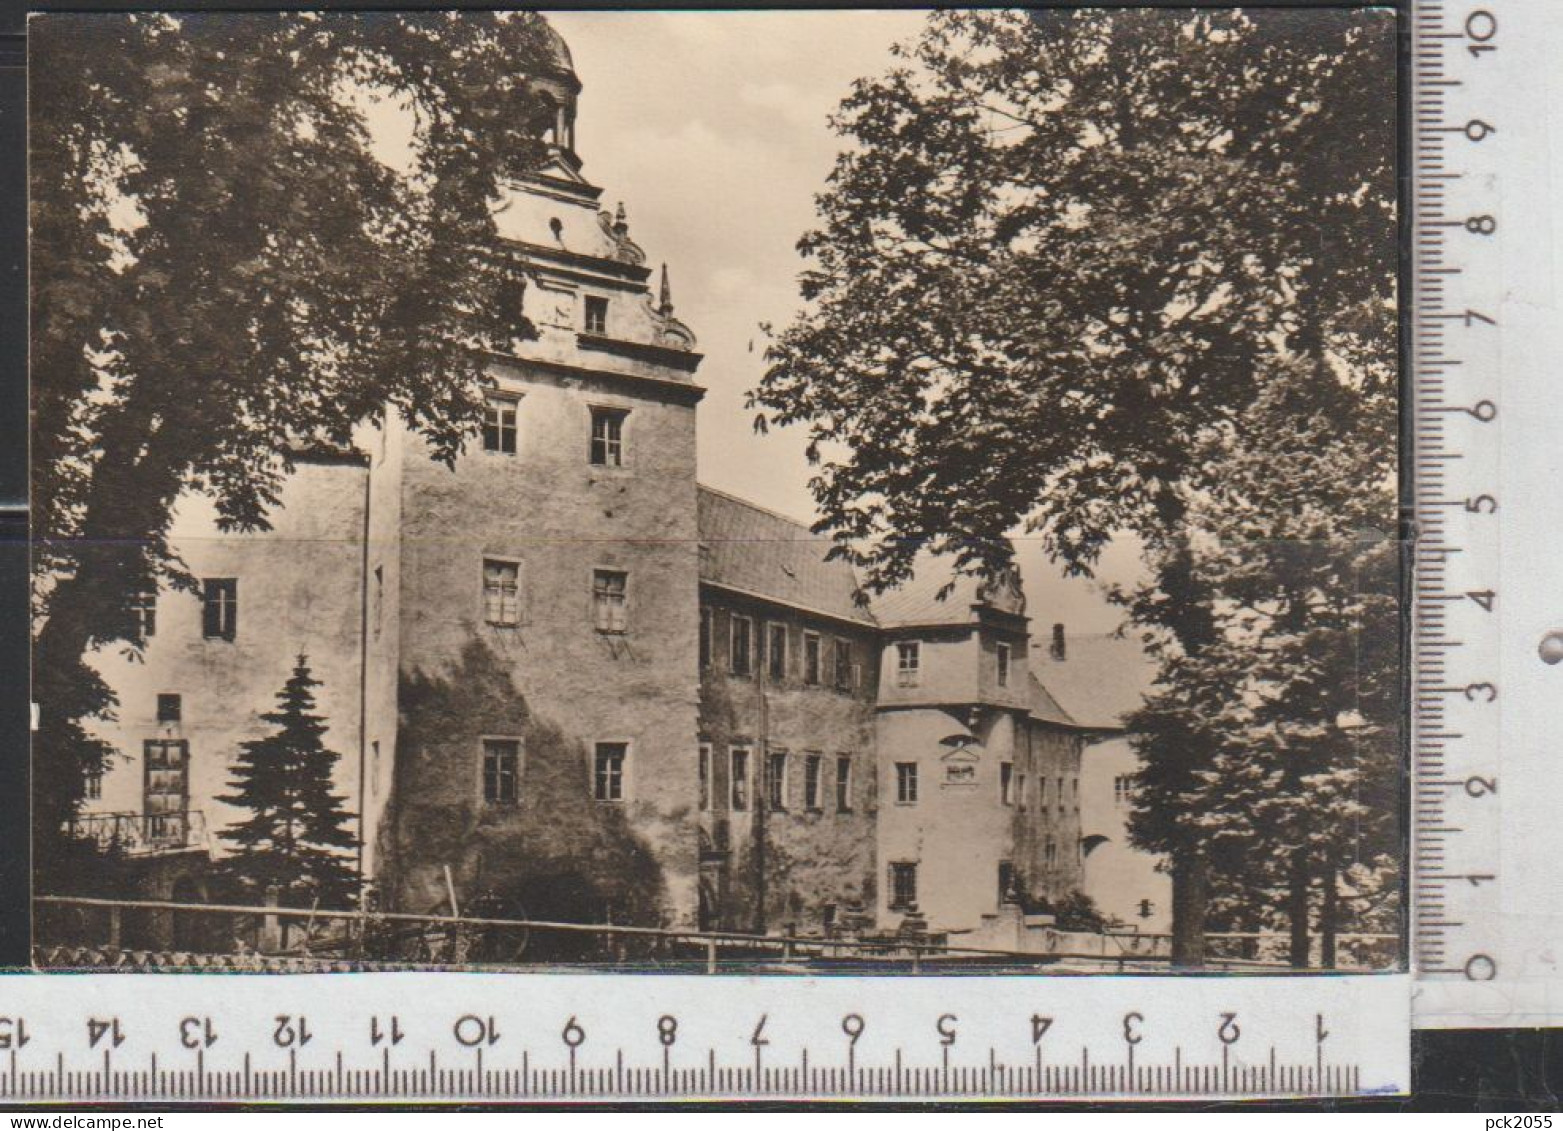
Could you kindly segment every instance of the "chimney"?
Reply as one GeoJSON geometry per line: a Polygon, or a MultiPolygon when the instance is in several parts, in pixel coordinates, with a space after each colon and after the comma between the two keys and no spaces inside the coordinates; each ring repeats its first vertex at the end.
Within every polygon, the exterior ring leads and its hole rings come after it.
{"type": "Polygon", "coordinates": [[[1065,627],[1063,623],[1055,623],[1052,627],[1050,654],[1052,660],[1059,662],[1066,661],[1067,653],[1065,633],[1065,627]]]}

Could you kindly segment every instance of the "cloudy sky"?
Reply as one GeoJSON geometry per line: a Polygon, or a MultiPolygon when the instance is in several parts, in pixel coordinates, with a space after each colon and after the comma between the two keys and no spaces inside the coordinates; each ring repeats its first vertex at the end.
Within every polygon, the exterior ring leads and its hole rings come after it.
{"type": "MultiPolygon", "coordinates": [[[[790,11],[759,12],[569,12],[549,16],[570,45],[583,89],[577,125],[577,146],[586,176],[604,188],[605,207],[626,203],[632,235],[654,263],[668,263],[678,315],[696,332],[705,359],[697,377],[709,390],[698,412],[701,481],[805,521],[814,519],[802,434],[795,429],[755,436],[743,395],[759,378],[765,345],[761,323],[784,324],[797,306],[798,237],[813,224],[813,195],[822,188],[840,144],[826,122],[856,77],[882,72],[891,65],[890,45],[916,35],[924,16],[908,11],[790,11]]],[[[1041,624],[1064,620],[1072,631],[1109,632],[1120,619],[1084,582],[1060,579],[1034,546],[1021,546],[1021,558],[1032,616],[1041,624]]],[[[1133,555],[1119,553],[1107,565],[1120,575],[1133,555]]]]}

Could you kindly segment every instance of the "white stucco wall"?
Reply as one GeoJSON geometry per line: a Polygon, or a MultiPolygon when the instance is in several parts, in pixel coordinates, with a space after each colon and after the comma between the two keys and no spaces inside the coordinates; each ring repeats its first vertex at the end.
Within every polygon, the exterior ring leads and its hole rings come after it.
{"type": "Polygon", "coordinates": [[[93,661],[118,697],[117,719],[97,728],[121,752],[104,774],[100,797],[87,800],[83,813],[143,813],[145,805],[144,740],[165,738],[189,741],[189,810],[203,814],[214,849],[223,850],[217,831],[244,814],[215,800],[228,792],[240,743],[272,732],[260,715],[272,710],[300,652],[306,653],[315,679],[316,711],[327,720],[326,746],[341,756],[334,778],[350,812],[358,813],[361,592],[366,467],[354,464],[305,462],[286,483],[270,531],[252,534],[219,533],[210,502],[189,496],[178,504],[170,538],[187,570],[197,578],[237,578],[237,630],[234,640],[204,638],[200,596],[165,590],[158,597],[156,630],[139,659],[118,648],[97,653],[93,661]],[[166,692],[181,696],[181,720],[173,725],[157,722],[157,696],[166,692]]]}
{"type": "Polygon", "coordinates": [[[1138,773],[1139,761],[1127,738],[1118,736],[1086,746],[1082,760],[1081,785],[1081,830],[1083,838],[1107,837],[1084,857],[1084,890],[1105,914],[1148,933],[1170,931],[1170,878],[1156,869],[1159,858],[1129,846],[1127,830],[1129,808],[1115,797],[1115,778],[1138,773]],[[1141,900],[1149,900],[1150,916],[1142,916],[1141,900]]]}

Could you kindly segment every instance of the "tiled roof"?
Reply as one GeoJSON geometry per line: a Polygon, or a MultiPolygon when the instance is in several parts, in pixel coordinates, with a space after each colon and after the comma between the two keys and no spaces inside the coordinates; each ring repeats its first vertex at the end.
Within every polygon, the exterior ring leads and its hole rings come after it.
{"type": "Polygon", "coordinates": [[[1006,612],[1025,613],[1025,599],[1018,589],[985,588],[980,579],[969,575],[956,574],[952,558],[923,553],[918,555],[913,565],[912,576],[898,587],[872,598],[872,608],[879,623],[886,626],[968,624],[976,620],[972,607],[983,603],[1006,612]],[[951,586],[950,592],[941,598],[940,592],[946,584],[951,586]]]}
{"type": "Polygon", "coordinates": [[[851,566],[841,560],[825,560],[831,541],[811,532],[804,524],[702,485],[698,495],[698,527],[701,545],[700,574],[701,581],[833,617],[873,625],[874,617],[853,599],[858,586],[851,566]]]}
{"type": "Polygon", "coordinates": [[[1154,680],[1155,666],[1135,639],[1105,634],[1066,637],[1065,660],[1054,660],[1045,639],[1035,636],[1031,656],[1031,671],[1053,697],[1082,727],[1120,728],[1123,717],[1138,706],[1154,680]]]}

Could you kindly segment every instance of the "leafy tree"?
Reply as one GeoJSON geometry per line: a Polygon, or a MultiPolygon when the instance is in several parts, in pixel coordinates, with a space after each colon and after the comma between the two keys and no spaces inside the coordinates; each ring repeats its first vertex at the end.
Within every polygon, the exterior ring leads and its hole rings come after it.
{"type": "Polygon", "coordinates": [[[1211,863],[1211,898],[1241,915],[1283,906],[1295,965],[1309,962],[1311,888],[1321,888],[1320,928],[1332,939],[1342,913],[1335,885],[1342,869],[1398,851],[1399,705],[1398,548],[1382,533],[1393,528],[1395,507],[1394,387],[1350,388],[1351,370],[1333,375],[1292,360],[1275,365],[1242,430],[1209,441],[1203,454],[1221,483],[1191,505],[1187,528],[1199,536],[1170,541],[1153,557],[1153,579],[1121,597],[1136,622],[1149,628],[1148,642],[1162,669],[1156,690],[1128,723],[1145,764],[1131,830],[1142,847],[1175,856],[1197,854],[1211,863]],[[1195,649],[1166,629],[1169,571],[1182,577],[1177,599],[1200,610],[1209,629],[1195,649]]]}
{"type": "MultiPolygon", "coordinates": [[[[1395,426],[1394,245],[1393,23],[1386,12],[938,12],[891,73],[858,82],[834,122],[848,143],[818,203],[820,227],[802,237],[804,311],[774,339],[768,371],[751,395],[759,425],[805,425],[822,523],[875,590],[903,580],[921,548],[951,552],[966,570],[997,576],[1010,566],[1010,532],[1023,526],[1069,571],[1088,574],[1108,540],[1130,534],[1145,546],[1154,586],[1124,597],[1132,619],[1163,639],[1180,666],[1151,756],[1168,775],[1155,803],[1172,827],[1176,957],[1197,961],[1211,844],[1196,809],[1207,797],[1185,779],[1208,771],[1226,738],[1209,724],[1229,695],[1221,668],[1200,654],[1223,639],[1225,607],[1202,551],[1201,527],[1233,470],[1221,456],[1239,436],[1253,435],[1244,489],[1256,524],[1249,542],[1289,537],[1265,522],[1309,501],[1316,485],[1264,466],[1263,443],[1306,421],[1327,456],[1337,427],[1365,415],[1385,438],[1395,426]],[[1317,385],[1316,419],[1289,416],[1286,398],[1263,399],[1279,379],[1292,390],[1317,385]]],[[[1383,500],[1378,472],[1352,461],[1356,492],[1383,500]]],[[[1378,508],[1376,530],[1394,521],[1378,508]]]]}
{"type": "Polygon", "coordinates": [[[348,444],[355,427],[394,409],[448,461],[480,418],[485,354],[532,332],[519,313],[521,279],[497,241],[491,207],[503,177],[540,161],[546,108],[530,81],[553,66],[554,44],[541,16],[466,12],[413,14],[50,15],[31,23],[30,134],[35,683],[42,710],[34,747],[34,817],[40,857],[81,798],[82,781],[113,753],[90,735],[86,720],[112,715],[113,696],[85,659],[94,649],[137,646],[133,601],[140,590],[192,587],[167,542],[171,505],[186,490],[210,495],[226,528],[260,530],[299,449],[348,444]],[[370,128],[375,108],[415,123],[407,152],[398,154],[370,128]]]}
{"type": "Polygon", "coordinates": [[[353,816],[343,808],[343,798],[333,792],[333,770],[341,757],[322,743],[328,725],[315,711],[314,688],[322,684],[311,675],[306,656],[300,655],[289,679],[279,693],[277,709],[260,717],[277,728],[271,735],[243,743],[231,786],[234,792],[217,800],[246,810],[251,814],[218,835],[235,848],[223,868],[251,898],[260,898],[274,886],[286,905],[307,905],[316,899],[325,908],[345,908],[356,904],[358,881],[351,854],[359,842],[348,826],[353,816]]]}

